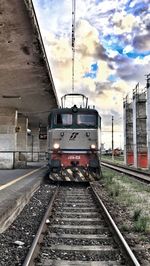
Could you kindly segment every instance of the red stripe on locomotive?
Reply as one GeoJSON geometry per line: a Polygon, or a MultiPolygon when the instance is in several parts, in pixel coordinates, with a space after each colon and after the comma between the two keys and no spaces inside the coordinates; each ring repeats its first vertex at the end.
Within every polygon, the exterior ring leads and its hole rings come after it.
{"type": "Polygon", "coordinates": [[[58,154],[54,153],[51,156],[52,159],[56,160],[60,160],[63,167],[67,167],[72,165],[71,161],[72,162],[77,162],[77,165],[80,166],[87,167],[89,163],[89,161],[91,158],[92,157],[96,157],[92,155],[94,154],[72,154],[68,153],[70,154],[65,153],[61,154],[57,153],[58,154]]]}

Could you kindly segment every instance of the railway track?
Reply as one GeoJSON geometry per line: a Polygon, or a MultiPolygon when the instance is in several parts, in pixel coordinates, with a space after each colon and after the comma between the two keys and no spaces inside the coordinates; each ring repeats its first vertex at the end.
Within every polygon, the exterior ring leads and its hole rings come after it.
{"type": "Polygon", "coordinates": [[[40,266],[80,266],[78,265],[87,266],[108,266],[112,265],[116,266],[123,265],[134,265],[138,266],[140,265],[110,216],[98,195],[96,189],[96,181],[88,187],[83,186],[61,187],[63,186],[57,188],[52,199],[27,256],[24,262],[23,266],[33,265],[40,266]]]}
{"type": "Polygon", "coordinates": [[[145,183],[150,184],[150,173],[147,173],[143,171],[141,171],[137,169],[132,169],[126,166],[116,164],[111,162],[101,161],[101,165],[112,169],[122,173],[124,173],[133,177],[140,181],[144,182],[145,183]]]}

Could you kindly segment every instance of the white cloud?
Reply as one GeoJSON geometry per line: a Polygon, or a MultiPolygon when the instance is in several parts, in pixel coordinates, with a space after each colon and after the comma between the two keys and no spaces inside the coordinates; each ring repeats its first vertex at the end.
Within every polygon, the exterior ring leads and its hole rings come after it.
{"type": "MultiPolygon", "coordinates": [[[[94,91],[95,87],[94,82],[89,78],[83,78],[84,74],[90,71],[91,66],[94,56],[98,63],[99,69],[97,75],[97,79],[100,81],[106,81],[108,77],[112,72],[107,63],[104,59],[106,57],[105,50],[101,44],[99,43],[98,32],[95,28],[90,25],[90,23],[84,20],[81,20],[77,28],[76,33],[77,39],[76,43],[75,64],[75,87],[79,89],[81,84],[89,88],[89,91],[94,91]]],[[[72,78],[72,51],[70,43],[68,38],[61,37],[57,37],[53,34],[48,34],[46,37],[47,51],[52,70],[56,79],[61,80],[60,84],[63,91],[64,91],[63,87],[64,88],[71,88],[72,78]]],[[[61,89],[58,90],[61,91],[61,89]]]]}
{"type": "Polygon", "coordinates": [[[109,49],[108,54],[110,58],[113,58],[119,54],[119,52],[114,50],[109,49]]]}
{"type": "Polygon", "coordinates": [[[135,36],[134,41],[133,39],[133,44],[135,48],[136,49],[140,51],[150,51],[150,33],[146,33],[148,34],[144,34],[135,36]]]}
{"type": "MultiPolygon", "coordinates": [[[[139,51],[148,51],[150,42],[148,33],[149,15],[146,9],[135,15],[127,10],[128,0],[102,0],[95,4],[95,0],[81,0],[76,2],[76,43],[75,66],[75,87],[77,91],[85,94],[90,97],[90,102],[96,105],[102,115],[104,115],[106,124],[112,114],[117,115],[122,113],[122,100],[126,93],[132,94],[132,90],[137,82],[145,82],[144,76],[148,71],[150,67],[150,54],[142,58],[137,55],[137,58],[129,58],[125,55],[129,52],[139,51]],[[83,78],[84,74],[90,72],[92,62],[97,62],[98,66],[97,76],[94,80],[88,77],[83,78]],[[113,75],[117,76],[117,81],[112,83],[108,82],[108,76],[113,75]],[[122,56],[120,53],[124,53],[122,56]]],[[[68,0],[60,0],[56,1],[52,0],[33,0],[36,4],[38,17],[44,39],[46,39],[46,48],[57,92],[61,95],[67,92],[71,92],[72,74],[72,53],[71,44],[72,6],[72,1],[68,0]],[[44,7],[40,6],[44,2],[44,7]]],[[[134,0],[130,2],[130,8],[134,8],[135,4],[142,3],[149,4],[148,0],[134,0]]]]}
{"type": "Polygon", "coordinates": [[[100,82],[104,82],[107,81],[107,80],[109,76],[110,75],[114,73],[114,71],[110,69],[107,63],[107,62],[100,60],[99,63],[99,68],[97,76],[97,80],[100,82]]]}
{"type": "Polygon", "coordinates": [[[133,51],[133,47],[131,45],[127,45],[123,50],[124,55],[125,54],[129,52],[133,51]]]}
{"type": "Polygon", "coordinates": [[[143,58],[141,58],[139,57],[135,59],[135,64],[138,65],[143,65],[141,66],[149,65],[150,67],[150,55],[148,55],[143,58]]]}
{"type": "Polygon", "coordinates": [[[131,14],[126,14],[126,12],[124,11],[116,13],[115,14],[113,17],[112,21],[114,24],[114,28],[115,34],[119,34],[128,33],[132,32],[133,27],[136,25],[136,18],[131,14]]]}

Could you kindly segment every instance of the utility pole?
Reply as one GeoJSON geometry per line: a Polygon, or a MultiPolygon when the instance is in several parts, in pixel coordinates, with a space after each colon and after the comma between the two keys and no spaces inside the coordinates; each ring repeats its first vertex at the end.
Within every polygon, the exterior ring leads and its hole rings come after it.
{"type": "Polygon", "coordinates": [[[32,137],[32,163],[33,161],[33,146],[34,142],[33,144],[34,138],[33,134],[31,135],[32,137]]]}
{"type": "Polygon", "coordinates": [[[114,162],[114,135],[113,137],[114,131],[114,127],[113,129],[114,125],[114,122],[113,124],[114,120],[114,117],[112,115],[112,159],[114,162]]]}
{"type": "Polygon", "coordinates": [[[72,0],[72,92],[74,92],[74,83],[75,67],[75,29],[76,13],[76,0],[72,0]]]}
{"type": "Polygon", "coordinates": [[[147,108],[146,106],[147,112],[147,166],[149,170],[150,168],[150,74],[148,74],[149,75],[146,75],[147,84],[146,82],[147,93],[147,108]]]}

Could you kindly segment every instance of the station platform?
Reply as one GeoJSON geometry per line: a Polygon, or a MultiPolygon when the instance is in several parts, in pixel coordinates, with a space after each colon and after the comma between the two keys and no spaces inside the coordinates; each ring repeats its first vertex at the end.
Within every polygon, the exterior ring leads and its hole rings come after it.
{"type": "Polygon", "coordinates": [[[27,168],[23,169],[1,170],[0,171],[0,233],[1,233],[7,229],[10,224],[14,221],[17,216],[21,211],[26,204],[30,199],[33,194],[38,188],[42,182],[44,177],[46,174],[48,170],[47,165],[46,167],[46,162],[31,162],[33,163],[28,163],[28,164],[27,168]]]}

